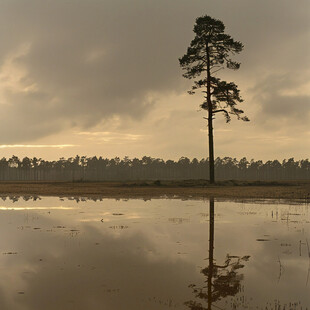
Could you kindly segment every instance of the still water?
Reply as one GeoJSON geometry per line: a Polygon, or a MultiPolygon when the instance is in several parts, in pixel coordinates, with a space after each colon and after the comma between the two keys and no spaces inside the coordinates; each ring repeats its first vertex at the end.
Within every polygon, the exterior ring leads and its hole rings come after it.
{"type": "Polygon", "coordinates": [[[0,202],[0,310],[77,309],[137,310],[142,309],[282,309],[310,309],[310,217],[308,205],[293,205],[269,201],[262,203],[243,203],[224,201],[163,199],[143,200],[121,200],[105,199],[101,201],[77,201],[52,197],[35,200],[6,199],[0,202]]]}

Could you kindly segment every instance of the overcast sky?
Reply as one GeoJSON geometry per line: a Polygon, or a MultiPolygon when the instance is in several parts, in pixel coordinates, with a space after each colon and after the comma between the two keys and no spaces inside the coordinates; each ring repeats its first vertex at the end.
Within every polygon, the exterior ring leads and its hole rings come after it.
{"type": "Polygon", "coordinates": [[[245,45],[245,50],[237,57],[242,64],[239,71],[222,71],[218,76],[239,85],[244,102],[240,106],[252,121],[246,123],[233,118],[230,125],[218,114],[215,121],[215,156],[245,157],[257,159],[310,158],[310,0],[216,0],[4,0],[0,0],[0,157],[22,156],[35,156],[50,159],[78,155],[113,157],[140,157],[145,155],[167,159],[177,159],[182,156],[201,158],[208,156],[206,123],[203,117],[206,111],[198,111],[202,98],[201,94],[191,96],[186,93],[192,82],[183,78],[178,60],[185,52],[194,34],[192,30],[197,17],[207,14],[224,22],[228,34],[245,45]]]}

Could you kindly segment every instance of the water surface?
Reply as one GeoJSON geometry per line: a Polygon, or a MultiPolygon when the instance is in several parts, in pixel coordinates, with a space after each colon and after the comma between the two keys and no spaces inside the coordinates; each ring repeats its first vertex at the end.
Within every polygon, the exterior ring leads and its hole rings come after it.
{"type": "Polygon", "coordinates": [[[197,200],[157,199],[149,201],[137,200],[122,200],[82,201],[54,198],[45,198],[41,200],[6,199],[0,203],[0,309],[8,310],[65,309],[107,309],[111,310],[136,309],[310,309],[310,250],[310,230],[309,205],[276,204],[271,201],[260,204],[215,201],[214,205],[208,201],[197,200]]]}

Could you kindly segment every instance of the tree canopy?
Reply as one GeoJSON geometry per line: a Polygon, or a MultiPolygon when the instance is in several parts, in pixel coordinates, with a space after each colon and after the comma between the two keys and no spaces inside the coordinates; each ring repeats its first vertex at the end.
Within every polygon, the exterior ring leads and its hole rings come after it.
{"type": "MultiPolygon", "coordinates": [[[[247,116],[241,116],[244,112],[236,107],[237,103],[243,101],[240,95],[240,91],[235,83],[223,81],[215,76],[217,72],[226,67],[230,69],[236,70],[240,68],[240,63],[232,60],[230,56],[242,52],[244,45],[240,42],[234,40],[231,36],[224,33],[225,27],[222,21],[214,19],[207,15],[197,18],[194,28],[195,37],[191,42],[186,54],[179,59],[180,65],[185,72],[183,76],[189,79],[200,77],[203,72],[207,72],[206,76],[195,81],[189,93],[194,95],[196,90],[204,87],[208,88],[208,70],[210,70],[210,94],[212,97],[212,113],[222,112],[225,114],[227,121],[230,121],[230,114],[235,115],[243,120],[248,121],[247,116]],[[219,112],[217,109],[221,109],[219,112]]],[[[207,94],[208,90],[205,90],[205,100],[201,105],[202,108],[208,110],[207,94]]]]}

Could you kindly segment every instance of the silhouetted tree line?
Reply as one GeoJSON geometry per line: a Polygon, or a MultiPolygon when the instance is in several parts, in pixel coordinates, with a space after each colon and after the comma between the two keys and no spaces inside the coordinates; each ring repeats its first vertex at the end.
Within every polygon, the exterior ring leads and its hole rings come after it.
{"type": "MultiPolygon", "coordinates": [[[[208,179],[209,173],[209,163],[208,159],[203,159],[199,160],[195,158],[191,160],[185,156],[176,161],[149,157],[145,156],[141,159],[136,158],[132,159],[128,157],[121,159],[118,157],[110,159],[99,157],[94,157],[78,156],[66,159],[61,157],[58,161],[49,161],[34,157],[30,158],[26,157],[21,159],[13,155],[10,159],[2,158],[0,161],[0,181],[114,181],[137,180],[171,180],[194,179],[208,179]]],[[[310,163],[308,159],[296,161],[292,158],[280,162],[277,160],[262,161],[248,160],[245,157],[238,161],[236,158],[225,157],[215,159],[215,175],[217,180],[310,180],[310,163]]]]}

